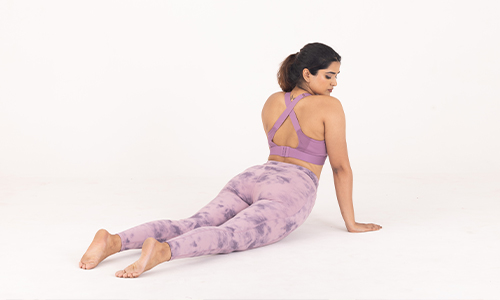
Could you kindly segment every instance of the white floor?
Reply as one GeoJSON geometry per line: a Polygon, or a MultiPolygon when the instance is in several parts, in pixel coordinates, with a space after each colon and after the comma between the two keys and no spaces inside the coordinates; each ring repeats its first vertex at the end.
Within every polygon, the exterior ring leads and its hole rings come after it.
{"type": "Polygon", "coordinates": [[[148,180],[128,179],[80,179],[0,178],[0,299],[500,299],[500,174],[355,174],[355,207],[357,221],[380,223],[384,228],[378,232],[355,234],[346,231],[337,206],[331,179],[323,175],[315,208],[306,223],[285,239],[273,245],[243,252],[178,260],[161,265],[135,279],[114,278],[115,271],[122,269],[139,257],[140,250],[133,250],[110,257],[95,269],[87,271],[78,268],[78,262],[99,227],[116,232],[147,221],[165,218],[177,219],[189,216],[216,194],[229,178],[181,178],[148,180]]]}

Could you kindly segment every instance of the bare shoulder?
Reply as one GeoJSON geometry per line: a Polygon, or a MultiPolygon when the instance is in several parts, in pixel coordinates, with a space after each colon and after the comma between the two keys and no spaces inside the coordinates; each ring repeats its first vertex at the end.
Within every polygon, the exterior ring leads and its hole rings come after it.
{"type": "Polygon", "coordinates": [[[319,99],[319,100],[324,107],[325,105],[325,108],[334,108],[342,105],[339,99],[335,97],[327,95],[315,95],[314,97],[319,99]]]}
{"type": "Polygon", "coordinates": [[[266,101],[263,107],[263,115],[265,111],[266,112],[278,109],[280,108],[280,103],[282,106],[283,102],[281,100],[283,96],[284,92],[280,91],[281,92],[276,92],[270,95],[266,101]]]}
{"type": "Polygon", "coordinates": [[[265,105],[266,104],[271,104],[281,100],[284,94],[283,90],[278,92],[276,92],[270,95],[266,101],[265,105]]]}
{"type": "Polygon", "coordinates": [[[339,99],[328,95],[315,95],[314,98],[316,103],[315,103],[318,109],[323,112],[325,117],[334,116],[339,114],[343,114],[343,110],[342,105],[339,99]]]}

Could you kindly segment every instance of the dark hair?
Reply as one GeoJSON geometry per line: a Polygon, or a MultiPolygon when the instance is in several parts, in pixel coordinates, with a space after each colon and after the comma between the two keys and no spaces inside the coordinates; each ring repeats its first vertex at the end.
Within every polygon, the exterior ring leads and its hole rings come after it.
{"type": "Polygon", "coordinates": [[[330,47],[321,43],[309,43],[302,48],[298,53],[289,55],[282,63],[277,74],[278,82],[282,90],[286,92],[292,91],[303,79],[302,73],[304,68],[308,69],[312,75],[316,75],[318,70],[327,68],[332,62],[341,61],[341,56],[330,47]]]}

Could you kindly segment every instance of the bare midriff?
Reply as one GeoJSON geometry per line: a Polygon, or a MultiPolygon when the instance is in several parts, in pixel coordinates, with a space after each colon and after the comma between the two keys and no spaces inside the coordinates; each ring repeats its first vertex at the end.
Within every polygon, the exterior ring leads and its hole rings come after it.
{"type": "Polygon", "coordinates": [[[310,163],[303,161],[302,160],[290,157],[284,157],[276,155],[269,155],[268,160],[269,160],[288,163],[298,165],[306,168],[313,172],[319,180],[320,176],[323,166],[310,163]]]}

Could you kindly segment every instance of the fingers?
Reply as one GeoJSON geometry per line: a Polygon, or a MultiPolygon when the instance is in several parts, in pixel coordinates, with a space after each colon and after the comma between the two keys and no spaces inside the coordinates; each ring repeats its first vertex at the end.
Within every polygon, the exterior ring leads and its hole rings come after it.
{"type": "Polygon", "coordinates": [[[349,232],[359,233],[363,232],[376,231],[381,229],[382,227],[382,226],[375,224],[371,223],[367,224],[361,223],[356,223],[356,226],[353,228],[348,229],[349,232]]]}
{"type": "Polygon", "coordinates": [[[370,223],[372,224],[367,224],[370,225],[370,231],[374,231],[379,230],[383,227],[381,226],[376,224],[370,223]]]}

